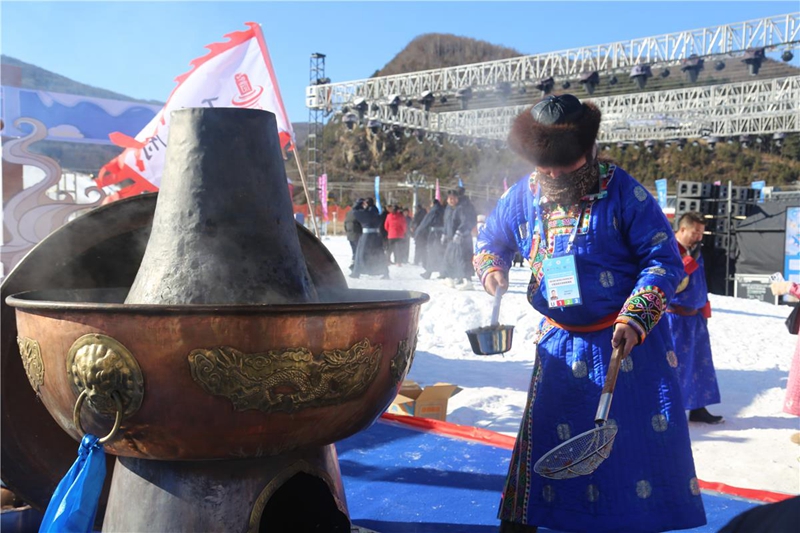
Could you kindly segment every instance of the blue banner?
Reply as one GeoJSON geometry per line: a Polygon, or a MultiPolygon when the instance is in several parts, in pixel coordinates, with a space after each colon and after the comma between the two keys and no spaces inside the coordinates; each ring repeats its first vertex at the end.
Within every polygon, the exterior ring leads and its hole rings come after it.
{"type": "Polygon", "coordinates": [[[115,100],[34,90],[7,86],[1,86],[0,91],[0,107],[3,124],[3,135],[10,137],[22,137],[30,134],[33,126],[26,118],[40,122],[47,131],[47,140],[63,142],[85,143],[113,145],[109,139],[109,133],[118,132],[134,137],[160,112],[161,106],[128,101],[115,100]],[[19,124],[15,124],[18,119],[22,119],[19,124]]]}
{"type": "Polygon", "coordinates": [[[764,190],[763,190],[766,185],[766,181],[753,181],[755,182],[751,182],[751,188],[754,189],[759,190],[760,192],[758,203],[763,203],[764,201],[764,190]]]}
{"type": "Polygon", "coordinates": [[[667,207],[667,179],[659,179],[655,181],[659,206],[663,209],[667,207]]]}
{"type": "Polygon", "coordinates": [[[784,275],[784,279],[800,283],[800,207],[791,207],[786,210],[785,252],[784,275]]]}
{"type": "Polygon", "coordinates": [[[380,176],[376,176],[375,179],[375,204],[378,210],[379,214],[382,214],[382,207],[380,201],[380,176]]]}

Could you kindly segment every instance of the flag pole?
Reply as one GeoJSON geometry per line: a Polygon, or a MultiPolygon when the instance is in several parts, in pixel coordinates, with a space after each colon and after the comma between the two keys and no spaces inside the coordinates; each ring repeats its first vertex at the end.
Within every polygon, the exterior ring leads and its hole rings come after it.
{"type": "Polygon", "coordinates": [[[305,176],[302,169],[302,166],[299,160],[296,147],[292,151],[295,159],[300,176],[305,195],[309,209],[309,214],[312,219],[312,224],[316,237],[320,240],[320,234],[317,225],[316,220],[315,213],[312,212],[312,206],[308,189],[306,182],[305,176]]]}

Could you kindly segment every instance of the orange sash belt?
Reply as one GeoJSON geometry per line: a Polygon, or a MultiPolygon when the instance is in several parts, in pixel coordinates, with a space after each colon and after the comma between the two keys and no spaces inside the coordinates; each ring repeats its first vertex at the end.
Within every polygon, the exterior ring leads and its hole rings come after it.
{"type": "Polygon", "coordinates": [[[681,316],[693,316],[699,313],[702,310],[672,304],[667,307],[667,312],[675,314],[681,316]]]}
{"type": "Polygon", "coordinates": [[[557,322],[548,317],[545,317],[547,322],[552,325],[570,332],[577,333],[581,333],[596,332],[613,326],[619,315],[619,312],[614,312],[594,323],[586,325],[565,325],[557,322]]]}

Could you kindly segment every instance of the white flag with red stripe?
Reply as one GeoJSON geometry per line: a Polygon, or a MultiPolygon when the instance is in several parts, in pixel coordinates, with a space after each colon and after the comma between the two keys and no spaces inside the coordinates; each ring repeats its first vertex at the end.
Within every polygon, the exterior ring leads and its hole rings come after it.
{"type": "Polygon", "coordinates": [[[158,189],[161,180],[168,138],[170,111],[188,107],[234,107],[264,109],[275,114],[282,147],[294,143],[294,134],[286,113],[267,48],[259,24],[248,22],[248,29],[224,35],[229,41],[208,45],[209,53],[191,62],[192,69],[175,79],[178,83],[162,109],[135,138],[119,133],[110,134],[111,141],[126,149],[101,169],[96,182],[101,187],[116,185],[123,188],[109,198],[114,200],[158,189]]]}

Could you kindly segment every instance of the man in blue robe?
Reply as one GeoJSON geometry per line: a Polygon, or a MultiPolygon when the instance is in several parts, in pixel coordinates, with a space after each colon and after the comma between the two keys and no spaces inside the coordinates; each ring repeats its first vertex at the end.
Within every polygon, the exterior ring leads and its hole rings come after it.
{"type": "Polygon", "coordinates": [[[701,213],[689,212],[681,216],[675,235],[683,261],[686,275],[667,310],[678,363],[677,369],[680,382],[684,408],[689,410],[689,421],[710,424],[717,424],[723,422],[723,416],[711,414],[705,406],[720,403],[720,394],[713,363],[707,321],[711,315],[703,260],[700,250],[705,221],[701,213]]]}
{"type": "Polygon", "coordinates": [[[597,160],[596,139],[602,115],[597,107],[571,95],[548,96],[513,120],[508,145],[535,168],[501,197],[478,237],[473,263],[485,290],[491,294],[508,289],[508,271],[516,251],[529,260],[532,272],[526,298],[542,316],[528,399],[512,457],[499,512],[501,533],[533,533],[540,527],[561,531],[660,531],[698,527],[706,523],[675,366],[677,362],[667,322],[660,320],[685,273],[672,230],[654,198],[624,170],[597,160]],[[619,428],[610,455],[592,474],[566,479],[550,479],[534,472],[533,463],[558,445],[594,427],[594,420],[613,347],[622,347],[623,359],[607,423],[619,428]]]}

